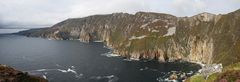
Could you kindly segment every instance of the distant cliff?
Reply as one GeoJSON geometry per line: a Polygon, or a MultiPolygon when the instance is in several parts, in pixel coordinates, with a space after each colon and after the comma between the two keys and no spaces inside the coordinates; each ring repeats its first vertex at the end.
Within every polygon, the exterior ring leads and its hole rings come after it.
{"type": "Polygon", "coordinates": [[[109,47],[114,48],[114,53],[119,54],[124,57],[135,59],[152,59],[157,60],[163,62],[167,61],[184,60],[194,62],[200,62],[209,64],[214,63],[221,63],[224,65],[235,63],[240,61],[240,10],[238,10],[227,14],[217,15],[207,13],[203,13],[190,17],[177,17],[172,15],[160,13],[144,12],[139,12],[135,14],[121,13],[116,13],[104,15],[95,15],[82,18],[78,18],[68,19],[57,24],[49,28],[35,29],[24,31],[17,33],[19,34],[31,37],[40,37],[53,39],[60,40],[78,40],[86,42],[93,41],[102,41],[109,47]]]}
{"type": "Polygon", "coordinates": [[[48,81],[42,78],[29,75],[26,73],[24,73],[20,71],[16,70],[13,68],[9,67],[5,65],[1,65],[0,63],[0,82],[48,82],[48,81]]]}

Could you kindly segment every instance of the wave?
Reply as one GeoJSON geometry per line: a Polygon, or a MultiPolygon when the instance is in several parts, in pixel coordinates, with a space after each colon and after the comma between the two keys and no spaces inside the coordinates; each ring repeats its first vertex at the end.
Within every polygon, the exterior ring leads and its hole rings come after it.
{"type": "Polygon", "coordinates": [[[45,79],[47,79],[46,75],[41,76],[45,79]]]}
{"type": "Polygon", "coordinates": [[[104,42],[101,40],[96,40],[98,41],[93,41],[96,42],[104,42]]]}
{"type": "Polygon", "coordinates": [[[111,52],[106,52],[108,53],[101,54],[102,56],[113,57],[119,57],[120,55],[119,54],[115,54],[111,52]]]}
{"type": "Polygon", "coordinates": [[[106,76],[93,76],[89,78],[92,79],[99,80],[104,79],[108,79],[108,82],[116,82],[120,79],[119,78],[113,75],[110,75],[106,76]]]}
{"type": "MultiPolygon", "coordinates": [[[[66,69],[40,69],[28,71],[26,72],[34,73],[39,72],[43,72],[45,73],[41,76],[44,78],[47,78],[46,74],[47,76],[47,72],[52,71],[58,71],[64,73],[73,73],[74,74],[77,79],[78,77],[78,79],[83,77],[83,74],[81,73],[77,73],[76,68],[75,70],[75,66],[72,66],[66,69]]],[[[59,65],[60,64],[55,64],[59,67],[64,67],[59,65]]]]}
{"type": "Polygon", "coordinates": [[[131,59],[127,58],[123,60],[128,61],[139,61],[139,59],[137,58],[129,58],[131,59]]]}

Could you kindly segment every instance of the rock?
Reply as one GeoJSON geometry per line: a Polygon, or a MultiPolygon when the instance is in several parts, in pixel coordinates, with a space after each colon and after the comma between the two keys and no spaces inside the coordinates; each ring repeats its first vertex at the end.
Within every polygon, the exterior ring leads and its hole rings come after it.
{"type": "Polygon", "coordinates": [[[29,73],[24,73],[20,71],[14,69],[5,65],[1,65],[0,63],[0,82],[48,82],[46,79],[30,75],[27,74],[29,73]]]}
{"type": "Polygon", "coordinates": [[[208,64],[204,66],[203,65],[202,69],[199,70],[199,73],[205,77],[207,78],[209,74],[210,76],[211,74],[219,72],[219,73],[222,72],[223,67],[222,64],[208,64]]]}
{"type": "Polygon", "coordinates": [[[183,80],[187,78],[186,73],[182,73],[182,75],[181,73],[179,78],[183,80]]]}
{"type": "Polygon", "coordinates": [[[178,78],[178,76],[175,72],[169,76],[169,80],[177,80],[178,78]]]}

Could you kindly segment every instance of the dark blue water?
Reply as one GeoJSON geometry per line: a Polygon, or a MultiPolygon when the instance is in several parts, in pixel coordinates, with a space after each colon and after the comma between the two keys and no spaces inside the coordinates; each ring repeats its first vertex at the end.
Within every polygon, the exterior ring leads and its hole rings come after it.
{"type": "Polygon", "coordinates": [[[100,43],[85,43],[77,41],[62,41],[50,40],[39,38],[30,38],[22,36],[12,35],[0,35],[0,64],[5,64],[26,72],[46,78],[51,82],[157,82],[161,82],[167,77],[168,77],[170,72],[173,71],[190,73],[198,70],[199,66],[191,64],[185,62],[165,63],[160,63],[153,61],[127,61],[120,57],[108,57],[103,54],[111,50],[104,48],[104,44],[100,43]]]}

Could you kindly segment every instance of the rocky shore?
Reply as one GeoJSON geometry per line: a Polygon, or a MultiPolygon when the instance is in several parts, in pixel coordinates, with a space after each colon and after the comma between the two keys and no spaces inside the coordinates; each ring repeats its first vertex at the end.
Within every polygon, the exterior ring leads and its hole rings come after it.
{"type": "Polygon", "coordinates": [[[5,65],[1,65],[0,63],[0,82],[48,82],[46,79],[35,76],[30,75],[26,72],[23,72],[16,70],[15,69],[5,65]]]}

